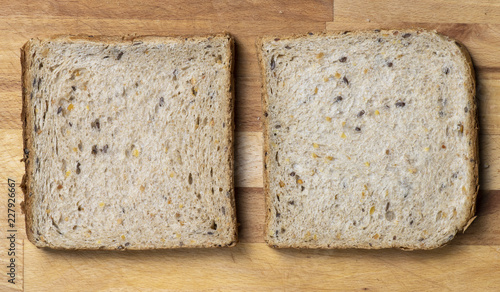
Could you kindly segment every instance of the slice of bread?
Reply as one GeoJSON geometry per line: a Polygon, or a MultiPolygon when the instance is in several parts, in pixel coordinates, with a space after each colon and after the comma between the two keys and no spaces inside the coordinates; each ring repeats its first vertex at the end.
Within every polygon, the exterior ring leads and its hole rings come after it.
{"type": "Polygon", "coordinates": [[[265,150],[264,173],[268,213],[265,237],[269,245],[279,247],[328,248],[378,248],[429,249],[444,245],[472,221],[478,187],[477,129],[474,72],[469,55],[461,44],[437,33],[423,30],[375,30],[286,37],[265,37],[258,43],[263,81],[263,94],[265,150]]]}
{"type": "Polygon", "coordinates": [[[237,239],[233,177],[233,95],[232,91],[233,41],[227,34],[201,37],[99,37],[65,36],[27,42],[22,49],[23,119],[26,175],[24,181],[27,238],[36,246],[66,249],[142,249],[233,246],[237,239]]]}

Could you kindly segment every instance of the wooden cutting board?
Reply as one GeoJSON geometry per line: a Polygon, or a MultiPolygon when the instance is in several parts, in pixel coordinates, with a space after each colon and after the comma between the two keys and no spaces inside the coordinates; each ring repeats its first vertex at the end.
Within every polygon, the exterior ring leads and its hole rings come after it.
{"type": "Polygon", "coordinates": [[[59,291],[230,290],[403,290],[408,291],[437,290],[471,291],[500,290],[500,148],[500,6],[495,1],[485,0],[408,1],[392,0],[268,1],[264,0],[232,1],[162,1],[146,0],[136,2],[92,0],[84,1],[25,0],[21,1],[1,1],[0,18],[0,253],[0,291],[59,291]],[[354,30],[368,28],[401,28],[415,25],[436,30],[462,41],[470,50],[477,72],[479,109],[481,168],[477,218],[465,234],[458,235],[448,246],[436,250],[409,252],[397,250],[278,250],[267,247],[263,241],[264,203],[262,184],[260,82],[254,43],[257,36],[268,34],[285,34],[329,30],[354,30]],[[39,250],[26,240],[23,217],[19,205],[22,195],[19,185],[24,172],[22,163],[21,94],[19,49],[29,38],[60,34],[120,35],[125,34],[201,34],[227,31],[236,37],[236,195],[240,228],[240,242],[235,248],[133,252],[75,251],[39,250]],[[8,227],[8,178],[15,180],[15,225],[8,227]],[[9,283],[7,274],[11,259],[15,260],[15,284],[9,283]],[[8,256],[11,234],[15,234],[15,257],[8,256]]]}

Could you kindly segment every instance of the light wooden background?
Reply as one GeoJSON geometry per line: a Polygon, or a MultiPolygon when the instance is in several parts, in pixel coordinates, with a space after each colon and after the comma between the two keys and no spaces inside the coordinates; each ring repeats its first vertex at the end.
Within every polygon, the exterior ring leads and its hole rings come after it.
{"type": "MultiPolygon", "coordinates": [[[[274,1],[260,0],[236,1],[164,1],[144,0],[135,2],[95,0],[82,1],[2,0],[0,4],[0,259],[0,291],[18,290],[35,291],[80,291],[229,290],[259,291],[266,290],[335,290],[424,291],[500,291],[500,158],[500,17],[500,2],[493,0],[433,0],[411,1],[387,0],[274,1]],[[240,242],[236,247],[223,249],[128,252],[107,252],[93,251],[75,252],[39,250],[25,239],[22,218],[18,204],[18,277],[16,285],[6,283],[7,177],[13,178],[19,184],[23,175],[21,125],[21,93],[19,49],[30,37],[72,33],[116,35],[127,34],[201,34],[228,31],[236,37],[236,174],[238,215],[240,224],[240,242]],[[264,203],[261,172],[260,82],[254,43],[257,36],[268,34],[285,34],[329,30],[352,30],[368,28],[401,28],[415,25],[436,30],[462,41],[470,50],[477,72],[480,128],[481,186],[478,202],[478,217],[465,234],[460,234],[446,247],[430,251],[405,252],[398,250],[367,251],[363,250],[277,250],[267,247],[263,241],[264,203]]],[[[17,188],[18,202],[22,197],[21,190],[17,188]]]]}

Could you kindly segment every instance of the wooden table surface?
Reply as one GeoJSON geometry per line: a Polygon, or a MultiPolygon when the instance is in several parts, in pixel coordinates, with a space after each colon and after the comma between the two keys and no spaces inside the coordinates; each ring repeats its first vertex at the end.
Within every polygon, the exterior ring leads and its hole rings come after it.
{"type": "Polygon", "coordinates": [[[230,290],[260,291],[267,290],[331,290],[478,291],[500,291],[500,116],[500,4],[493,0],[432,0],[412,1],[388,0],[273,1],[261,0],[235,1],[124,1],[89,0],[85,1],[24,0],[20,1],[1,0],[0,14],[0,291],[79,291],[230,290]],[[222,31],[230,32],[236,38],[236,195],[240,228],[240,243],[234,248],[122,252],[84,251],[54,251],[38,249],[25,239],[23,218],[19,206],[22,196],[21,188],[16,187],[16,284],[7,283],[7,269],[10,259],[6,252],[9,247],[7,213],[8,178],[14,179],[19,187],[24,170],[22,162],[21,85],[20,48],[29,38],[60,34],[120,35],[125,34],[204,34],[222,31]],[[262,183],[260,82],[254,43],[257,36],[268,34],[284,34],[331,30],[353,30],[369,28],[402,28],[412,26],[434,29],[461,41],[469,48],[477,71],[480,130],[480,191],[477,206],[477,218],[465,233],[457,236],[448,246],[436,250],[407,252],[398,250],[278,250],[267,247],[263,240],[264,202],[262,183]]]}

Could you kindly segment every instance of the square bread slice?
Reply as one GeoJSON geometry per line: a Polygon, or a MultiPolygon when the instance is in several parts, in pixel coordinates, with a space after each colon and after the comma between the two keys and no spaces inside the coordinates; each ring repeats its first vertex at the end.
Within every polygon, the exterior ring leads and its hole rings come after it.
{"type": "Polygon", "coordinates": [[[144,249],[233,246],[237,239],[233,176],[233,98],[232,87],[233,41],[230,36],[222,34],[202,37],[102,37],[64,36],[46,39],[31,39],[22,48],[23,120],[26,175],[24,181],[27,238],[36,246],[65,249],[144,249]]]}
{"type": "Polygon", "coordinates": [[[477,130],[474,74],[469,55],[461,44],[437,33],[423,30],[375,30],[286,37],[265,37],[258,43],[263,81],[264,134],[265,140],[264,180],[267,203],[266,239],[269,245],[276,247],[324,248],[378,248],[429,249],[444,245],[468,226],[474,213],[478,182],[477,130]]]}

